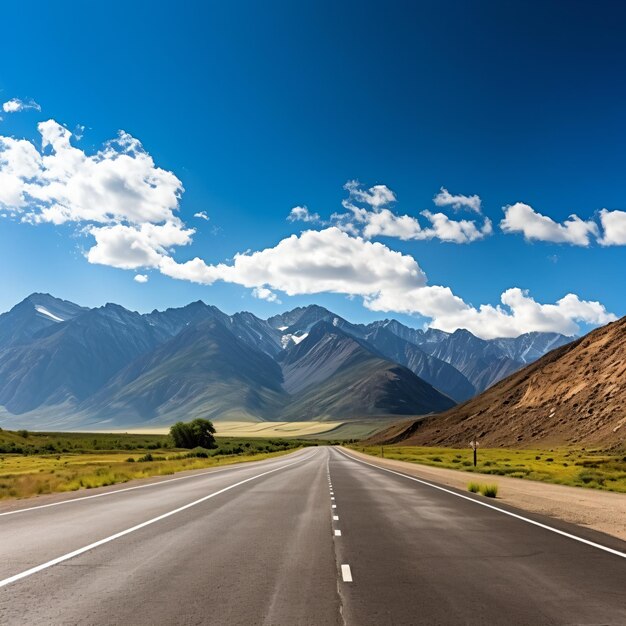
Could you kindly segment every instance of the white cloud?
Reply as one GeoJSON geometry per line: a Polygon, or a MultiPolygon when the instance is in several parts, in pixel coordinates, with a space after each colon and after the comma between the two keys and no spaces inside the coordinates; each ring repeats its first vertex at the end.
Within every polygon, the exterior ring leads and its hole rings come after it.
{"type": "Polygon", "coordinates": [[[386,208],[376,212],[368,213],[363,231],[363,235],[367,238],[381,236],[396,237],[403,240],[421,240],[438,239],[445,242],[462,243],[469,243],[484,238],[492,233],[492,223],[487,217],[481,227],[471,220],[453,220],[444,214],[424,211],[420,214],[430,221],[431,226],[424,228],[416,218],[406,215],[397,216],[386,208]]]}
{"type": "Polygon", "coordinates": [[[252,290],[253,297],[277,304],[281,304],[281,302],[278,298],[276,294],[269,289],[262,287],[257,287],[252,290]]]}
{"type": "Polygon", "coordinates": [[[604,209],[600,211],[600,220],[604,233],[603,237],[598,239],[599,243],[604,246],[621,245],[626,245],[626,212],[617,210],[611,211],[604,209]]]}
{"type": "Polygon", "coordinates": [[[144,274],[136,274],[134,277],[134,281],[138,283],[143,284],[147,283],[149,279],[148,275],[144,274]]]}
{"type": "Polygon", "coordinates": [[[33,100],[23,101],[17,98],[13,98],[3,103],[2,108],[5,113],[11,113],[20,112],[29,109],[33,109],[41,112],[41,108],[39,104],[33,100]]]}
{"type": "Polygon", "coordinates": [[[362,189],[359,182],[355,180],[350,180],[343,186],[349,193],[350,199],[359,202],[367,204],[375,209],[380,208],[396,201],[396,197],[393,191],[385,185],[375,185],[366,190],[362,189]]]}
{"type": "Polygon", "coordinates": [[[292,208],[287,218],[288,221],[292,222],[299,221],[311,223],[312,222],[316,222],[320,220],[320,215],[317,213],[310,213],[306,206],[297,206],[292,208]]]}
{"type": "Polygon", "coordinates": [[[580,331],[577,321],[591,324],[603,324],[616,320],[615,316],[607,311],[599,302],[581,300],[576,294],[568,294],[554,304],[539,304],[524,290],[517,288],[508,289],[501,296],[502,306],[481,305],[477,308],[466,303],[448,288],[439,286],[430,286],[405,293],[391,288],[373,299],[366,300],[365,305],[374,311],[416,313],[431,318],[431,327],[450,332],[463,327],[481,338],[514,337],[530,331],[557,332],[570,336],[580,331]]]}
{"type": "Polygon", "coordinates": [[[506,290],[501,297],[501,306],[482,305],[477,308],[465,302],[447,287],[427,284],[426,276],[414,258],[392,250],[382,244],[351,236],[335,226],[321,231],[306,231],[299,236],[293,235],[279,242],[275,247],[248,254],[236,255],[232,264],[209,265],[199,258],[181,264],[170,257],[161,258],[160,271],[171,277],[207,284],[220,280],[252,288],[282,291],[290,295],[330,292],[363,297],[366,308],[377,311],[418,314],[431,319],[430,326],[448,331],[464,328],[483,338],[512,337],[531,331],[549,331],[572,335],[579,331],[578,322],[602,324],[616,319],[600,303],[582,300],[574,294],[568,294],[554,304],[538,304],[527,292],[517,288],[506,290]]]}
{"type": "Polygon", "coordinates": [[[506,233],[522,233],[527,241],[533,240],[546,242],[565,243],[581,246],[589,246],[592,237],[598,237],[598,225],[593,221],[583,221],[577,215],[572,215],[562,223],[556,222],[550,218],[537,212],[530,205],[519,202],[504,208],[505,217],[500,223],[501,230],[506,233]]]}
{"type": "Polygon", "coordinates": [[[143,148],[139,141],[123,131],[94,155],[89,155],[71,144],[72,133],[52,119],[37,125],[42,139],[41,151],[30,141],[0,136],[0,207],[9,210],[17,219],[34,224],[47,222],[55,224],[75,223],[81,232],[92,235],[97,243],[87,253],[88,261],[128,269],[157,266],[161,256],[168,254],[168,247],[189,244],[195,230],[186,228],[177,215],[183,187],[179,179],[172,173],[155,166],[153,159],[143,148]]]}
{"type": "Polygon", "coordinates": [[[456,210],[466,209],[481,214],[481,198],[477,195],[468,196],[459,194],[457,195],[450,194],[446,188],[441,187],[440,192],[434,196],[433,201],[437,207],[450,206],[456,210]]]}
{"type": "Polygon", "coordinates": [[[201,211],[194,214],[193,217],[207,221],[211,220],[210,219],[210,218],[206,212],[207,211],[201,211]]]}
{"type": "Polygon", "coordinates": [[[453,220],[443,213],[434,213],[422,210],[421,214],[431,225],[423,226],[417,217],[406,215],[398,215],[384,205],[396,200],[395,194],[386,186],[379,185],[366,190],[361,189],[358,182],[350,181],[344,186],[349,192],[349,198],[343,201],[343,206],[351,213],[333,214],[330,219],[344,231],[354,235],[361,234],[368,239],[380,236],[394,237],[404,240],[423,240],[438,239],[445,242],[456,243],[469,243],[484,238],[492,233],[492,222],[486,217],[481,225],[472,220],[453,220]],[[358,206],[357,202],[370,206],[358,206]]]}
{"type": "Polygon", "coordinates": [[[289,295],[328,292],[358,295],[374,295],[390,283],[407,288],[413,288],[425,284],[425,276],[416,261],[411,257],[392,250],[381,244],[350,236],[335,226],[319,231],[311,230],[283,239],[274,247],[247,254],[236,254],[232,264],[208,265],[199,258],[181,264],[168,257],[162,258],[160,268],[163,273],[169,276],[205,284],[211,284],[218,280],[239,284],[249,288],[266,287],[282,291],[289,295]]]}

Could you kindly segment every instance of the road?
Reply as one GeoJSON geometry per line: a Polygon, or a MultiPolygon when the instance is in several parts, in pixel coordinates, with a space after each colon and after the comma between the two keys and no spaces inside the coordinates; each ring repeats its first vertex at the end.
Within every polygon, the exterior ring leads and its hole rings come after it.
{"type": "Polygon", "coordinates": [[[0,624],[107,624],[274,624],[283,625],[490,624],[626,624],[626,544],[603,535],[511,510],[484,498],[433,485],[353,459],[338,449],[322,446],[259,462],[237,465],[132,489],[113,490],[100,497],[81,497],[38,508],[38,501],[24,501],[19,509],[0,509],[0,624]]]}

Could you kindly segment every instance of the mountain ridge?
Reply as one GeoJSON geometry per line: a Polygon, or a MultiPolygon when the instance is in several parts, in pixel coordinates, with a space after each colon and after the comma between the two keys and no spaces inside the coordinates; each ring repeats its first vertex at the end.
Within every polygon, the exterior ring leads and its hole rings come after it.
{"type": "Polygon", "coordinates": [[[475,382],[437,354],[466,365],[486,359],[496,373],[487,370],[492,381],[503,361],[511,369],[524,365],[508,357],[541,352],[541,346],[556,342],[554,337],[523,335],[519,341],[485,342],[466,332],[467,343],[482,348],[475,354],[460,358],[456,335],[440,331],[412,329],[394,320],[355,325],[321,306],[300,307],[264,320],[246,311],[229,315],[199,300],[182,307],[141,314],[112,303],[91,310],[46,294],[32,294],[0,317],[0,409],[31,424],[37,422],[37,414],[54,414],[55,406],[60,419],[118,421],[125,419],[153,420],[201,412],[218,420],[239,412],[246,419],[296,419],[298,409],[313,420],[316,414],[339,417],[377,413],[393,415],[425,414],[450,408],[452,401],[462,401],[476,392],[475,382]],[[159,386],[141,369],[148,363],[157,377],[158,362],[169,363],[170,371],[162,373],[162,386],[176,399],[156,401],[159,386]],[[220,333],[228,333],[228,348],[222,349],[213,365],[207,360],[218,326],[220,333]],[[186,346],[186,360],[174,357],[182,340],[191,335],[205,351],[186,346]],[[246,381],[237,377],[236,370],[247,371],[245,361],[256,362],[258,372],[246,381]],[[344,398],[334,387],[332,377],[340,378],[347,392],[344,398]],[[227,397],[236,398],[231,407],[219,399],[219,388],[227,397]],[[205,388],[198,377],[198,370],[207,375],[205,388]],[[242,362],[237,366],[229,353],[238,354],[242,362]]]}

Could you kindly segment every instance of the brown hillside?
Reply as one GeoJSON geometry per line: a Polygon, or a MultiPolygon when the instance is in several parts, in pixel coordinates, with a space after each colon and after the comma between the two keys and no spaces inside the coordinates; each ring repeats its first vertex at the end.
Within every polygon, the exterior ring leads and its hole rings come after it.
{"type": "Polygon", "coordinates": [[[562,445],[567,444],[624,447],[626,443],[626,316],[618,321],[593,331],[581,339],[553,351],[474,398],[439,415],[396,424],[371,438],[371,444],[392,443],[407,445],[430,445],[467,446],[475,433],[483,447],[503,446],[562,445]]]}

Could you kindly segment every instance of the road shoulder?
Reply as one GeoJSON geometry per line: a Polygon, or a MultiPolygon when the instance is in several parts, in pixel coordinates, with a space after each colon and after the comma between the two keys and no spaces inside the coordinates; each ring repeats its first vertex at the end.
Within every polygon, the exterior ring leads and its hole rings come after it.
{"type": "Polygon", "coordinates": [[[392,459],[383,459],[346,448],[340,447],[348,454],[373,464],[461,490],[466,490],[469,482],[498,484],[498,494],[497,501],[526,511],[558,519],[607,534],[626,541],[626,494],[544,483],[535,481],[426,466],[392,459]]]}

